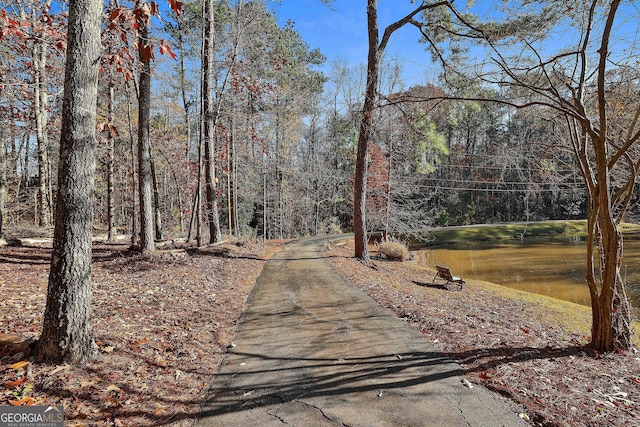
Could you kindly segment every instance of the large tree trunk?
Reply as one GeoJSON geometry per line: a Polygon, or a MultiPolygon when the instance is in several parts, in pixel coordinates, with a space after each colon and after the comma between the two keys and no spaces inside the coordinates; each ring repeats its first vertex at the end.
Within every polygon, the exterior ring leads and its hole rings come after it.
{"type": "Polygon", "coordinates": [[[612,208],[610,174],[608,167],[609,158],[606,151],[607,142],[599,138],[594,138],[593,142],[597,168],[597,182],[594,193],[590,195],[590,213],[588,219],[588,260],[587,280],[590,290],[592,309],[592,344],[600,350],[611,351],[615,349],[624,350],[631,348],[630,309],[620,273],[620,268],[622,260],[623,238],[617,227],[612,208]],[[594,242],[597,242],[600,267],[599,282],[599,287],[593,273],[595,269],[595,259],[594,242]]]}
{"type": "Polygon", "coordinates": [[[150,149],[150,111],[151,81],[150,48],[149,43],[148,18],[141,15],[138,19],[138,38],[139,58],[141,65],[139,80],[138,139],[138,167],[140,222],[140,247],[142,253],[155,252],[154,231],[154,217],[152,197],[152,185],[150,149]]]}
{"type": "Polygon", "coordinates": [[[369,42],[366,89],[358,142],[355,177],[354,182],[354,222],[355,244],[355,256],[369,264],[370,259],[367,246],[366,213],[367,168],[368,158],[368,146],[372,133],[373,119],[380,55],[378,43],[379,37],[377,10],[377,0],[368,0],[367,7],[367,18],[369,42]]]}
{"type": "Polygon", "coordinates": [[[216,123],[213,100],[213,73],[214,41],[215,24],[214,17],[214,0],[205,0],[204,11],[205,22],[203,44],[203,81],[202,85],[203,107],[203,113],[204,159],[207,206],[207,219],[210,235],[210,244],[221,240],[216,177],[215,170],[215,140],[214,136],[216,123]]]}
{"type": "Polygon", "coordinates": [[[69,7],[68,39],[60,148],[60,156],[53,250],[42,333],[38,344],[39,358],[44,360],[82,364],[91,360],[96,353],[91,324],[91,241],[96,142],[95,137],[97,86],[101,47],[100,32],[102,0],[71,0],[69,7]]]}

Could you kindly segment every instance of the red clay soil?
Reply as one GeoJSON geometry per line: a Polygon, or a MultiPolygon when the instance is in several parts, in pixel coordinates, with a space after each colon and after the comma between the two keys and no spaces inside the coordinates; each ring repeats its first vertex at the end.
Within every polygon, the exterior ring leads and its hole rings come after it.
{"type": "Polygon", "coordinates": [[[334,266],[353,283],[416,330],[420,332],[435,346],[460,364],[470,382],[480,384],[505,396],[524,406],[526,411],[522,416],[535,426],[640,426],[640,358],[636,351],[625,354],[599,354],[587,346],[588,337],[554,326],[553,321],[523,301],[500,297],[490,290],[468,283],[462,291],[449,291],[430,284],[435,272],[420,269],[412,262],[391,262],[376,258],[369,267],[353,258],[353,248],[331,245],[327,251],[334,266]]]}
{"type": "MultiPolygon", "coordinates": [[[[68,426],[190,426],[230,342],[247,297],[269,253],[276,250],[277,242],[266,246],[257,244],[229,245],[201,250],[166,250],[148,258],[129,251],[125,245],[97,244],[94,248],[93,284],[94,332],[101,357],[87,367],[57,366],[33,361],[25,344],[14,341],[35,337],[40,333],[46,291],[50,252],[45,246],[0,247],[0,405],[20,404],[64,405],[68,426]]],[[[329,245],[328,252],[334,265],[358,286],[462,365],[470,382],[479,383],[522,404],[532,426],[640,426],[640,359],[636,353],[599,355],[586,347],[586,337],[558,328],[523,302],[499,297],[491,291],[468,284],[461,293],[428,286],[432,275],[411,264],[374,260],[374,269],[354,260],[351,248],[329,245]]]]}

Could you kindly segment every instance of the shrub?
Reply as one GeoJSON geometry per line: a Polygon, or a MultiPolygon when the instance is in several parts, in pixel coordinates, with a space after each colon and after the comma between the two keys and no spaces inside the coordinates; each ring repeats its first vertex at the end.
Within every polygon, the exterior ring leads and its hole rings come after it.
{"type": "Polygon", "coordinates": [[[379,253],[387,259],[397,261],[402,261],[406,260],[409,254],[409,250],[403,243],[395,241],[385,241],[379,244],[378,249],[379,253]]]}

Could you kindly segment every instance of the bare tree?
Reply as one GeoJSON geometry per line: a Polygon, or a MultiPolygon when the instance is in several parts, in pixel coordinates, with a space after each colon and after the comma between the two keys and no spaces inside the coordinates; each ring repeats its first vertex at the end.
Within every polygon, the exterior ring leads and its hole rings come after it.
{"type": "Polygon", "coordinates": [[[367,70],[367,79],[358,142],[355,177],[354,182],[354,221],[355,243],[355,256],[368,263],[369,257],[367,246],[366,201],[368,149],[373,130],[374,120],[374,111],[376,103],[380,63],[383,54],[392,34],[396,31],[408,24],[420,26],[415,17],[427,10],[449,5],[448,1],[435,2],[431,3],[424,1],[406,16],[386,27],[380,40],[377,10],[377,0],[367,0],[368,49],[367,70]]]}
{"type": "Polygon", "coordinates": [[[633,19],[628,15],[638,12],[632,9],[621,14],[621,0],[604,2],[593,0],[570,5],[542,1],[543,8],[531,10],[529,16],[538,16],[536,30],[520,31],[505,39],[501,35],[514,21],[504,24],[494,23],[478,26],[465,22],[467,26],[486,42],[491,54],[491,62],[480,75],[486,82],[519,88],[520,97],[503,102],[519,108],[535,106],[548,109],[564,119],[568,141],[587,189],[587,270],[586,281],[590,289],[592,308],[592,345],[601,350],[626,350],[631,347],[630,310],[620,269],[623,251],[623,238],[618,225],[638,203],[638,173],[640,169],[640,151],[635,147],[640,137],[639,121],[640,107],[637,96],[638,76],[630,71],[636,68],[637,46],[626,43],[624,52],[615,43],[616,30],[625,32],[624,25],[616,25],[617,18],[633,19]],[[559,22],[565,34],[562,39],[571,41],[572,45],[562,45],[561,40],[553,36],[559,22]],[[553,51],[540,48],[548,33],[553,35],[547,39],[553,44],[553,51]]]}

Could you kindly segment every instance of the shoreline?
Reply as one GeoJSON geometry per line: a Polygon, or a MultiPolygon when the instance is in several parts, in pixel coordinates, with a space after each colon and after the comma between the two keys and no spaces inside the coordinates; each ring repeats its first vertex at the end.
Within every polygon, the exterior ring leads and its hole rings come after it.
{"type": "Polygon", "coordinates": [[[327,251],[331,264],[354,284],[421,334],[439,350],[460,364],[468,381],[488,388],[510,399],[514,410],[534,426],[619,426],[640,424],[640,359],[637,352],[599,354],[588,346],[591,316],[589,307],[480,281],[468,280],[462,291],[449,291],[429,285],[435,272],[411,262],[392,262],[373,256],[370,268],[354,258],[351,242],[341,246],[329,245],[327,251]]]}

